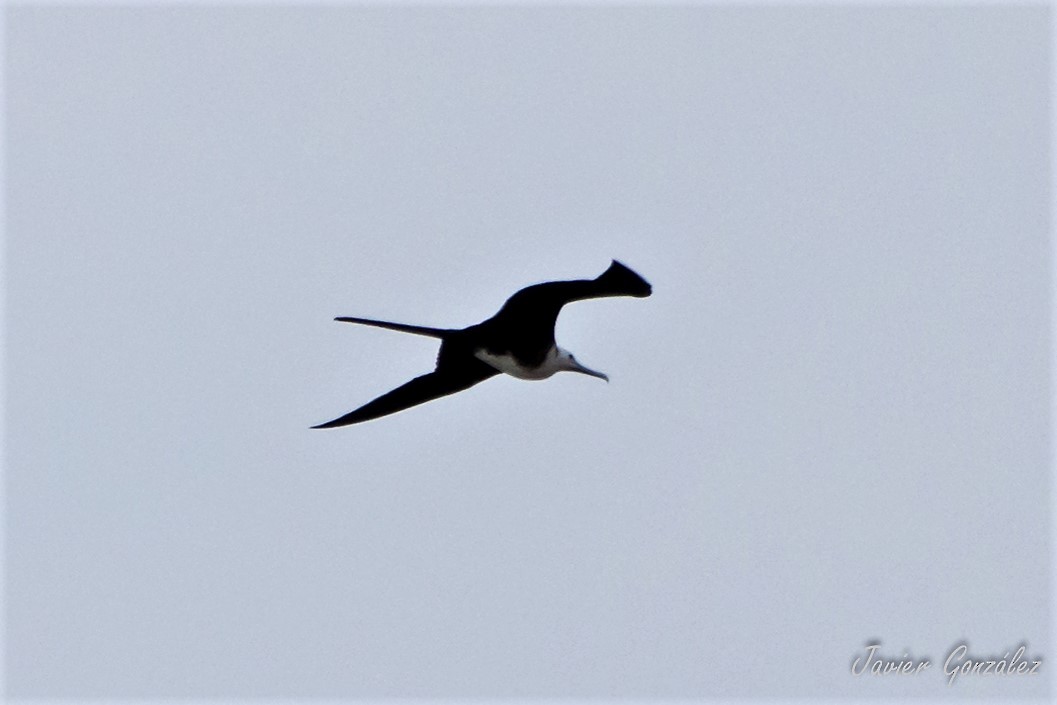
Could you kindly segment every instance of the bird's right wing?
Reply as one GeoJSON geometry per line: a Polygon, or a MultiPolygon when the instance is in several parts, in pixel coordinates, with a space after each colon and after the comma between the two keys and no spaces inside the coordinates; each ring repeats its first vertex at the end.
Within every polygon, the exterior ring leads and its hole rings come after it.
{"type": "Polygon", "coordinates": [[[502,339],[515,342],[523,339],[532,342],[540,340],[553,339],[553,331],[558,314],[566,303],[587,299],[618,296],[649,297],[652,292],[651,285],[633,270],[614,260],[604,273],[592,280],[576,280],[547,282],[523,288],[508,299],[498,313],[484,324],[502,329],[502,339]]]}
{"type": "Polygon", "coordinates": [[[471,357],[458,365],[442,366],[433,372],[420,376],[337,419],[312,427],[318,429],[339,427],[379,418],[440,397],[464,390],[499,373],[500,372],[486,363],[471,357]]]}

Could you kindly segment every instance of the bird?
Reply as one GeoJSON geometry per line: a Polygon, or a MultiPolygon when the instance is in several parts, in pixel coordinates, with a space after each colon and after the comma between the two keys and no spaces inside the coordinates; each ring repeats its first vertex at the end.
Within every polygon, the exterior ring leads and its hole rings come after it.
{"type": "Polygon", "coordinates": [[[465,390],[500,373],[526,380],[543,380],[561,371],[577,372],[608,381],[608,375],[582,365],[572,354],[557,345],[554,332],[557,317],[564,305],[579,300],[614,296],[647,297],[652,294],[652,286],[638,274],[614,259],[605,272],[593,279],[544,282],[523,288],[511,296],[494,316],[478,324],[460,329],[445,329],[403,324],[357,317],[336,317],[335,321],[372,326],[439,339],[441,343],[434,371],[415,378],[401,386],[336,419],[310,427],[316,429],[343,427],[383,417],[441,397],[465,390]]]}

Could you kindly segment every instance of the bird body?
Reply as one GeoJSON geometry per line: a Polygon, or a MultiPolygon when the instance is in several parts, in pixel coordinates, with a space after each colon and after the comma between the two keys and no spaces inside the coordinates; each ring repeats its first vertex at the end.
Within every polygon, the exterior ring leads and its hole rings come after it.
{"type": "Polygon", "coordinates": [[[339,418],[312,428],[329,428],[353,424],[387,415],[430,400],[466,389],[497,374],[505,373],[520,379],[533,380],[546,379],[560,371],[573,371],[608,380],[606,375],[581,365],[572,354],[557,346],[554,337],[555,320],[564,304],[583,299],[617,296],[648,297],[653,290],[647,281],[624,265],[614,260],[608,269],[596,279],[548,282],[527,287],[512,295],[495,316],[479,324],[462,329],[441,329],[360,318],[340,317],[335,320],[372,326],[441,339],[435,371],[416,378],[398,388],[339,418]]]}
{"type": "Polygon", "coordinates": [[[548,350],[544,358],[536,365],[529,365],[509,352],[501,354],[496,354],[484,348],[480,348],[475,351],[475,356],[501,372],[523,380],[539,380],[546,379],[561,371],[577,371],[604,379],[608,381],[608,377],[602,373],[590,370],[577,363],[571,353],[555,345],[548,350]]]}

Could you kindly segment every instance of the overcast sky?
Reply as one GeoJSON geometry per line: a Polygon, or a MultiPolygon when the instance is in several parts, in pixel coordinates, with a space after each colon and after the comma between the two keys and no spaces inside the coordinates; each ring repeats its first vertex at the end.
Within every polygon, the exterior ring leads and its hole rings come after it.
{"type": "Polygon", "coordinates": [[[12,697],[371,697],[1040,696],[1048,693],[1050,660],[1039,677],[966,677],[947,687],[942,661],[963,640],[979,658],[1015,650],[1050,659],[1050,263],[1049,12],[1042,5],[1011,7],[379,7],[8,7],[6,21],[6,621],[7,690],[12,697]],[[331,321],[342,314],[457,328],[488,318],[517,288],[543,280],[597,276],[616,257],[654,284],[653,297],[575,303],[560,316],[558,341],[612,382],[567,373],[537,384],[504,377],[389,418],[334,431],[309,430],[432,368],[436,341],[331,321]],[[848,665],[873,640],[891,657],[929,658],[934,666],[919,676],[853,677],[848,665]]]}

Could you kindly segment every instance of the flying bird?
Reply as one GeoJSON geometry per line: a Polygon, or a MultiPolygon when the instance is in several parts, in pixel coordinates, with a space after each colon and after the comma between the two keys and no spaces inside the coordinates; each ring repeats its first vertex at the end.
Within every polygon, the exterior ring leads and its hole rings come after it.
{"type": "Polygon", "coordinates": [[[496,315],[484,322],[462,329],[443,329],[409,325],[355,317],[337,317],[337,321],[373,326],[440,339],[441,343],[434,371],[416,378],[345,415],[312,428],[334,428],[376,419],[440,397],[464,390],[499,373],[505,373],[520,379],[543,380],[561,371],[572,371],[607,380],[607,375],[580,364],[573,355],[555,344],[554,330],[557,316],[565,304],[584,299],[618,296],[649,297],[652,291],[650,284],[634,271],[614,259],[609,268],[595,279],[547,282],[523,288],[508,299],[496,315]]]}

